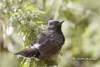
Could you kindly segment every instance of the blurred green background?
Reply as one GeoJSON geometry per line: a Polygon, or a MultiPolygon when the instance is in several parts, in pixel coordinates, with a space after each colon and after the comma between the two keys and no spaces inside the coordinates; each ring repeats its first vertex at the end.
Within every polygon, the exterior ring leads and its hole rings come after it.
{"type": "MultiPolygon", "coordinates": [[[[60,53],[59,58],[58,67],[100,67],[100,28],[99,30],[100,24],[100,0],[0,0],[0,67],[29,67],[28,65],[26,66],[20,66],[21,60],[20,60],[13,56],[14,53],[20,51],[20,50],[25,48],[33,41],[35,37],[46,29],[48,19],[49,20],[53,20],[51,19],[62,21],[60,20],[65,20],[65,21],[62,25],[62,30],[64,34],[65,38],[65,44],[64,44],[60,53]]],[[[34,67],[36,66],[32,66],[30,67],[34,67]]]]}

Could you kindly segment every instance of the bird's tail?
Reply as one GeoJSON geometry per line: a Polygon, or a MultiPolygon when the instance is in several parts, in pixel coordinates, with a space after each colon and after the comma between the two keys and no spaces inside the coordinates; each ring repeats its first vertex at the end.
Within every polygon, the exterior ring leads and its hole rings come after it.
{"type": "Polygon", "coordinates": [[[32,58],[33,56],[33,58],[38,56],[39,52],[38,49],[35,49],[29,48],[27,49],[14,54],[16,56],[21,57],[32,58]]]}

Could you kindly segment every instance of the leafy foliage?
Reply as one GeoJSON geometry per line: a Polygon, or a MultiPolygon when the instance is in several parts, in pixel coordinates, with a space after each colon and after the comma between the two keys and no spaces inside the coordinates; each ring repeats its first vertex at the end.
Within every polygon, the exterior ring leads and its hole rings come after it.
{"type": "Polygon", "coordinates": [[[40,32],[44,30],[44,26],[42,21],[40,19],[39,21],[38,14],[37,14],[38,12],[40,16],[42,12],[40,14],[37,9],[37,12],[35,8],[32,12],[28,10],[25,10],[25,12],[21,10],[20,10],[12,15],[10,18],[9,22],[11,23],[9,24],[13,24],[12,25],[15,29],[16,27],[19,32],[19,35],[23,35],[24,39],[25,39],[24,43],[26,46],[32,42],[32,39],[33,41],[35,37],[36,39],[36,37],[40,32]]]}
{"type": "MultiPolygon", "coordinates": [[[[25,46],[24,49],[28,46],[30,45],[30,44],[34,39],[34,37],[35,39],[37,35],[41,33],[40,32],[44,30],[45,29],[45,25],[43,25],[43,23],[41,19],[38,17],[43,14],[44,14],[44,12],[39,10],[40,9],[35,8],[32,2],[31,4],[30,2],[26,4],[25,3],[27,2],[21,1],[11,1],[10,0],[2,2],[5,4],[4,10],[5,8],[4,12],[5,16],[9,19],[9,26],[12,26],[14,29],[15,30],[18,32],[19,36],[23,36],[24,46],[25,46]],[[21,5],[24,4],[26,5],[21,5]]],[[[37,64],[35,60],[33,60],[33,63],[31,59],[30,60],[28,59],[23,59],[21,66],[24,67],[35,67],[33,66],[29,66],[34,63],[34,65],[40,66],[38,65],[40,65],[38,62],[37,64]]],[[[41,63],[42,65],[45,63],[41,63]]],[[[40,61],[43,62],[45,61],[40,61]]]]}

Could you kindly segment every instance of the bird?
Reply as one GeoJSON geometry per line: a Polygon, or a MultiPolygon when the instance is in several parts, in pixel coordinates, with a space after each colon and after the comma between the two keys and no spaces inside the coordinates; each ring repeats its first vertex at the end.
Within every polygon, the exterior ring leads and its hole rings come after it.
{"type": "Polygon", "coordinates": [[[53,60],[55,60],[58,56],[63,45],[65,41],[65,38],[63,34],[61,29],[62,25],[62,24],[64,21],[65,20],[59,21],[53,20],[49,20],[48,23],[46,30],[36,37],[33,42],[29,45],[29,47],[21,51],[14,54],[15,56],[29,58],[33,58],[37,61],[38,61],[45,58],[49,58],[53,60]]]}

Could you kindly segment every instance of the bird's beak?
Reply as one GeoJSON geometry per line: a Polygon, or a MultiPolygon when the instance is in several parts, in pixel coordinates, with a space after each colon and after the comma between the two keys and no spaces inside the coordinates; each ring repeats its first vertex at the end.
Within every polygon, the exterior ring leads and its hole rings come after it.
{"type": "Polygon", "coordinates": [[[66,20],[63,20],[59,23],[62,23],[66,20]]]}
{"type": "Polygon", "coordinates": [[[66,20],[63,20],[59,23],[61,24],[66,20]]]}

